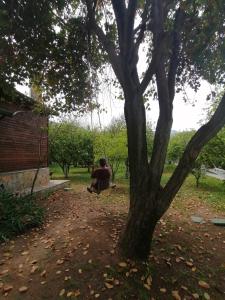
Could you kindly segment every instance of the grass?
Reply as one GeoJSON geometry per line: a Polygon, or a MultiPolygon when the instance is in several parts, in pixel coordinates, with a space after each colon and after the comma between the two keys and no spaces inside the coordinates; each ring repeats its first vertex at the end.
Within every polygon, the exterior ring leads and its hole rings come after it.
{"type": "MultiPolygon", "coordinates": [[[[199,188],[196,187],[195,179],[193,175],[189,175],[177,195],[177,198],[181,198],[184,202],[188,197],[197,198],[201,200],[209,205],[219,212],[225,212],[225,202],[224,198],[225,194],[225,184],[223,181],[207,176],[203,177],[200,181],[199,188]]],[[[72,187],[76,185],[83,185],[87,186],[90,182],[90,174],[86,168],[76,168],[72,167],[70,171],[69,178],[72,187]]],[[[128,188],[129,180],[124,178],[125,170],[123,166],[121,165],[116,176],[115,183],[119,185],[119,187],[117,190],[118,197],[116,197],[118,201],[121,200],[123,195],[128,196],[128,188]]],[[[59,166],[53,164],[50,168],[53,173],[53,179],[60,179],[64,178],[62,171],[59,166]]],[[[173,170],[173,166],[167,166],[163,175],[162,180],[162,185],[165,185],[171,175],[173,170]]],[[[178,208],[183,205],[176,200],[176,207],[178,208]]],[[[110,201],[111,197],[106,201],[110,201]]]]}

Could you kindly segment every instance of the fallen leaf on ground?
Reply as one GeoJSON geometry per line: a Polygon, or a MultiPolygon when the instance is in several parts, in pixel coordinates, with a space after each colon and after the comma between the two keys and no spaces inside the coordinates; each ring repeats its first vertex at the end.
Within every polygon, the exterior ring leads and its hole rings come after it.
{"type": "Polygon", "coordinates": [[[120,262],[117,264],[121,267],[127,267],[127,263],[125,262],[120,262]]]}
{"type": "Polygon", "coordinates": [[[113,285],[107,282],[105,282],[105,284],[106,288],[111,289],[114,287],[113,285]]]}
{"type": "Polygon", "coordinates": [[[57,264],[59,265],[64,263],[64,260],[63,259],[59,259],[58,261],[57,259],[57,264]]]}
{"type": "Polygon", "coordinates": [[[204,293],[204,297],[206,300],[210,300],[211,299],[209,294],[208,293],[204,293]]]}
{"type": "Polygon", "coordinates": [[[209,284],[204,281],[199,281],[198,283],[200,287],[207,289],[210,288],[209,284]]]}
{"type": "Polygon", "coordinates": [[[65,293],[65,289],[62,289],[59,294],[60,297],[64,295],[65,293]]]}
{"type": "Polygon", "coordinates": [[[36,265],[32,266],[30,273],[32,274],[36,272],[35,271],[39,270],[38,269],[38,267],[39,266],[36,265]]]}
{"type": "Polygon", "coordinates": [[[13,286],[11,285],[5,284],[7,285],[3,285],[3,292],[8,292],[12,290],[13,288],[13,286]]]}
{"type": "Polygon", "coordinates": [[[77,297],[80,295],[80,290],[76,290],[74,293],[74,296],[77,297]]]}
{"type": "Polygon", "coordinates": [[[22,293],[27,291],[28,289],[28,287],[27,286],[23,286],[19,288],[19,292],[22,293]]]}
{"type": "Polygon", "coordinates": [[[181,300],[181,298],[178,291],[172,291],[172,295],[174,299],[179,300],[181,300]]]}
{"type": "Polygon", "coordinates": [[[144,286],[147,290],[151,290],[151,286],[145,283],[144,286]]]}

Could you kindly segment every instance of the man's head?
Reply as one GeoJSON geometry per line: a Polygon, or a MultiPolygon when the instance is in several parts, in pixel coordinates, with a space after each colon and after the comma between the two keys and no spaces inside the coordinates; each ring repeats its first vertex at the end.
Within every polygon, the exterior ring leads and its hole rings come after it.
{"type": "Polygon", "coordinates": [[[101,167],[105,167],[106,165],[106,159],[102,158],[99,160],[99,163],[101,167]]]}

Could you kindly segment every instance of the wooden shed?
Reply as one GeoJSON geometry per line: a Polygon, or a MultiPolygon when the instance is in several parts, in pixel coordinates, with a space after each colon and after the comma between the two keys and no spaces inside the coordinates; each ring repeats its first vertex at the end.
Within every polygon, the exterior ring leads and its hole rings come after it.
{"type": "Polygon", "coordinates": [[[49,180],[48,159],[48,136],[47,132],[48,124],[48,117],[34,112],[35,101],[12,88],[7,88],[7,90],[0,87],[0,184],[5,187],[13,191],[25,190],[31,186],[37,168],[40,168],[36,185],[48,184],[49,180]]]}

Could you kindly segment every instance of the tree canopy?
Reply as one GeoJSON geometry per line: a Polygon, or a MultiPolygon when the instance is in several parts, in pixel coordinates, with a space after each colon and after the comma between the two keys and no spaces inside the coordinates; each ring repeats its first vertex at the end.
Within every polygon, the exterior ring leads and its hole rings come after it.
{"type": "Polygon", "coordinates": [[[93,143],[92,134],[87,130],[83,128],[77,124],[72,122],[62,122],[60,123],[50,123],[49,130],[49,153],[51,162],[57,163],[61,168],[64,174],[65,178],[67,178],[69,174],[70,168],[73,164],[75,166],[78,165],[87,166],[93,163],[94,156],[93,151],[93,143]]]}

